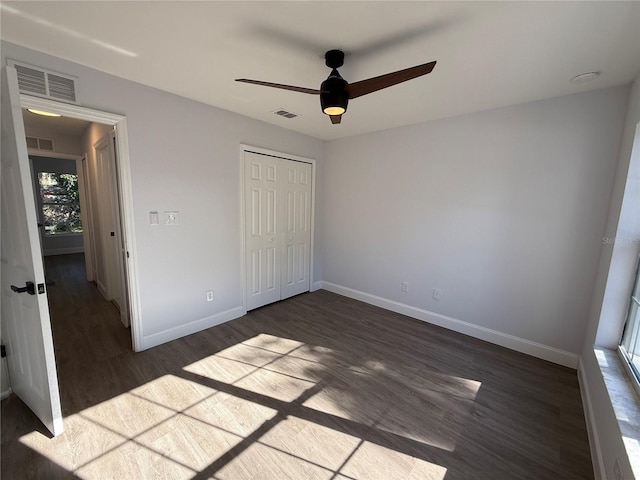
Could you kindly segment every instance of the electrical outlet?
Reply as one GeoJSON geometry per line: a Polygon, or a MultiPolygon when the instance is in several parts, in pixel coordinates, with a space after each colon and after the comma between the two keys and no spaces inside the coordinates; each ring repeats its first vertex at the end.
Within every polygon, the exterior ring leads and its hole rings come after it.
{"type": "Polygon", "coordinates": [[[213,290],[210,290],[206,291],[206,301],[209,302],[213,301],[214,299],[214,292],[213,290]]]}
{"type": "Polygon", "coordinates": [[[442,292],[443,293],[441,289],[433,288],[432,298],[436,300],[440,300],[442,296],[442,292]]]}
{"type": "Polygon", "coordinates": [[[408,293],[408,286],[409,286],[408,282],[404,281],[402,282],[401,283],[401,292],[406,293],[408,293]]]}
{"type": "Polygon", "coordinates": [[[624,477],[621,471],[618,458],[616,458],[615,461],[613,471],[615,480],[624,480],[624,477]]]}

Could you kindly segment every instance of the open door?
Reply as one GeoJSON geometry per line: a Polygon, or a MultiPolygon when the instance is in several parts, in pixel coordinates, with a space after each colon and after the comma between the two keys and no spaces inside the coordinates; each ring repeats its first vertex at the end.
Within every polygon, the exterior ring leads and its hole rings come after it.
{"type": "Polygon", "coordinates": [[[120,190],[118,168],[119,159],[115,130],[110,133],[113,150],[113,156],[111,164],[111,176],[113,180],[113,195],[114,203],[113,207],[114,223],[116,228],[117,236],[116,234],[118,253],[118,275],[120,279],[119,283],[121,304],[119,306],[122,325],[128,328],[130,324],[128,291],[127,276],[125,271],[127,263],[127,256],[126,243],[124,237],[125,230],[122,219],[122,210],[120,202],[121,194],[120,190]]]}
{"type": "Polygon", "coordinates": [[[95,211],[99,225],[100,239],[100,260],[102,267],[97,270],[103,272],[104,279],[97,278],[98,287],[105,285],[100,291],[106,299],[114,302],[119,310],[122,324],[126,327],[130,326],[125,269],[126,255],[123,238],[123,230],[121,221],[120,196],[117,173],[117,166],[115,140],[115,134],[113,131],[106,134],[94,145],[97,179],[96,185],[91,187],[96,189],[98,200],[95,211]]]}
{"type": "Polygon", "coordinates": [[[16,70],[5,66],[2,70],[1,111],[2,128],[1,163],[1,239],[0,259],[1,263],[1,335],[6,348],[11,388],[40,419],[55,437],[63,432],[63,426],[58,383],[44,272],[31,176],[21,109],[16,70]]]}

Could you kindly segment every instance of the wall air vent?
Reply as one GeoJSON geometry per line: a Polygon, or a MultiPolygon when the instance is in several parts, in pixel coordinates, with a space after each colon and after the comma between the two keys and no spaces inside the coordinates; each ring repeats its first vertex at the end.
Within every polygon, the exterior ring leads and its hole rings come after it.
{"type": "Polygon", "coordinates": [[[43,150],[50,151],[54,151],[54,144],[52,139],[47,139],[27,136],[26,139],[27,147],[31,149],[43,150]]]}
{"type": "Polygon", "coordinates": [[[54,72],[38,67],[9,60],[8,64],[16,69],[18,80],[19,91],[24,94],[36,96],[69,103],[78,104],[79,102],[77,93],[78,87],[76,77],[71,76],[54,72]]]}
{"type": "Polygon", "coordinates": [[[291,119],[296,117],[300,115],[290,112],[286,110],[282,109],[279,109],[272,112],[273,113],[288,119],[291,119]]]}

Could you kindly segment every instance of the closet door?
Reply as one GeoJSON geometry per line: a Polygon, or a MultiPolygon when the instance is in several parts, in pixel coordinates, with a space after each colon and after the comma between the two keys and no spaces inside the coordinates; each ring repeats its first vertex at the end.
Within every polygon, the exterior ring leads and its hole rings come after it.
{"type": "Polygon", "coordinates": [[[281,299],[280,276],[280,241],[278,215],[278,177],[280,172],[278,166],[280,159],[252,153],[245,152],[244,178],[245,200],[245,254],[246,276],[246,303],[249,310],[277,301],[281,299]]]}
{"type": "Polygon", "coordinates": [[[283,161],[282,166],[287,175],[283,175],[283,182],[280,188],[283,200],[284,242],[284,250],[282,258],[282,291],[281,298],[284,299],[310,290],[310,271],[311,215],[311,164],[294,161],[283,161]]]}
{"type": "Polygon", "coordinates": [[[311,164],[249,152],[245,152],[244,161],[245,228],[246,304],[249,310],[308,291],[310,287],[311,200],[311,164]]]}

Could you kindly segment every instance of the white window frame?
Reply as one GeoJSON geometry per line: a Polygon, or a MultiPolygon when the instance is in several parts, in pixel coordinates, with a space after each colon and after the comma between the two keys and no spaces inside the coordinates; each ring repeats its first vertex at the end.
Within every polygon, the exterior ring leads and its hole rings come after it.
{"type": "MultiPolygon", "coordinates": [[[[636,317],[635,324],[631,325],[630,315],[634,310],[634,305],[637,306],[638,311],[640,311],[640,298],[633,296],[640,282],[640,259],[639,257],[636,267],[634,278],[634,282],[631,290],[625,323],[617,350],[618,354],[621,359],[623,366],[631,381],[637,393],[640,394],[640,369],[633,364],[632,360],[623,343],[628,328],[632,328],[636,330],[635,335],[640,337],[640,320],[636,317]]],[[[640,350],[640,341],[636,341],[636,347],[640,350]]],[[[640,351],[636,352],[630,352],[635,355],[640,355],[640,351]]]]}

